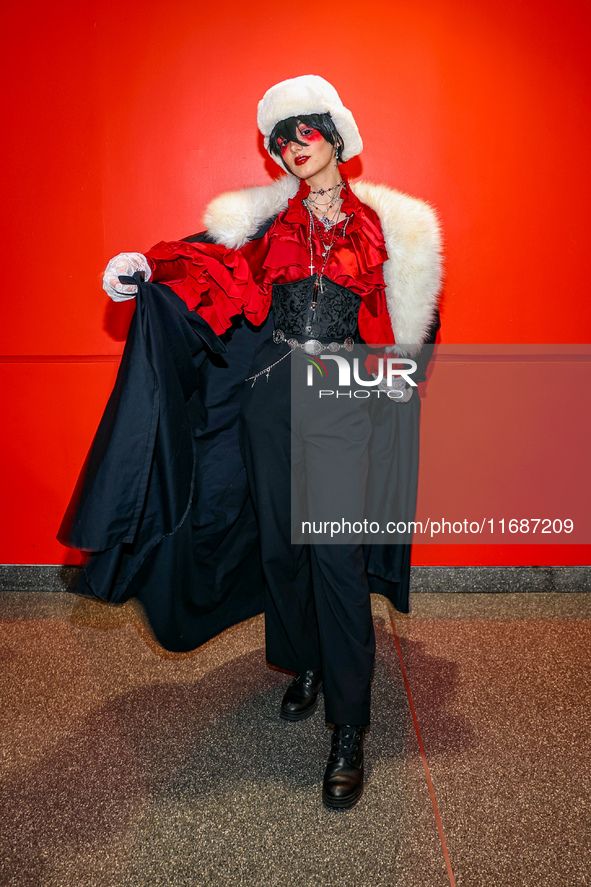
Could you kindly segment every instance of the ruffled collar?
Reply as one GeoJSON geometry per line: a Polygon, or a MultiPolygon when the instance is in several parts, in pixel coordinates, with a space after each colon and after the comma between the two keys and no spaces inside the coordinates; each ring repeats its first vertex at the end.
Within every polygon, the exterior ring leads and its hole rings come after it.
{"type": "MultiPolygon", "coordinates": [[[[343,200],[341,211],[348,216],[347,230],[349,234],[365,226],[366,216],[363,205],[353,193],[349,185],[348,177],[341,175],[345,186],[341,193],[343,200]]],[[[303,179],[295,196],[289,200],[288,207],[282,217],[286,226],[303,225],[307,227],[309,223],[309,213],[302,201],[310,194],[310,187],[303,179]]]]}
{"type": "MultiPolygon", "coordinates": [[[[350,186],[346,175],[341,175],[346,187],[342,190],[343,202],[341,209],[348,217],[347,228],[347,236],[358,234],[353,239],[357,242],[367,240],[371,246],[383,252],[382,262],[387,259],[387,255],[383,236],[377,215],[366,207],[356,196],[350,186]]],[[[309,213],[303,202],[310,192],[310,186],[302,180],[297,193],[290,199],[286,210],[278,216],[274,224],[274,230],[280,236],[289,240],[295,240],[304,245],[308,242],[309,213]]],[[[339,226],[343,225],[342,221],[339,226]]]]}

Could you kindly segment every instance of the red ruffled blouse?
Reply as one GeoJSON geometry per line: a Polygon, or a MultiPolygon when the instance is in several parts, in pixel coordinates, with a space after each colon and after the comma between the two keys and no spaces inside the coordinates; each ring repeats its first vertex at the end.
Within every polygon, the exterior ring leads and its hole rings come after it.
{"type": "MultiPolygon", "coordinates": [[[[187,304],[190,309],[197,310],[218,335],[231,325],[232,316],[243,313],[256,326],[266,319],[270,309],[273,284],[297,281],[310,276],[309,215],[302,201],[309,193],[309,187],[303,180],[298,192],[262,238],[250,241],[237,251],[220,245],[178,241],[158,243],[146,253],[153,280],[167,283],[187,304]]],[[[372,209],[361,203],[348,186],[342,192],[343,202],[341,211],[349,217],[343,238],[344,223],[340,223],[324,272],[325,276],[360,295],[362,299],[358,318],[360,335],[367,344],[395,344],[386,302],[382,266],[388,257],[378,216],[372,209]]],[[[313,232],[314,271],[322,267],[322,247],[318,233],[313,232]]]]}

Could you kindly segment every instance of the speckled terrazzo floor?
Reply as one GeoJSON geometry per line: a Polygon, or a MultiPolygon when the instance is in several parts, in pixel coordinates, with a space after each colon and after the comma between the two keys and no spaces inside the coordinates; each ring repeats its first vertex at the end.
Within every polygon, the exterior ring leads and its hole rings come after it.
{"type": "Polygon", "coordinates": [[[368,769],[365,794],[353,811],[332,813],[320,805],[320,786],[330,738],[320,709],[310,720],[295,725],[278,720],[277,711],[287,677],[264,666],[262,618],[253,619],[188,655],[165,654],[151,639],[135,603],[116,608],[63,593],[0,593],[0,681],[2,698],[0,884],[57,887],[206,887],[210,885],[404,887],[570,887],[591,884],[591,830],[589,813],[591,596],[583,593],[477,594],[415,594],[411,617],[394,616],[382,598],[373,599],[378,651],[374,682],[374,720],[366,742],[368,769]]]}

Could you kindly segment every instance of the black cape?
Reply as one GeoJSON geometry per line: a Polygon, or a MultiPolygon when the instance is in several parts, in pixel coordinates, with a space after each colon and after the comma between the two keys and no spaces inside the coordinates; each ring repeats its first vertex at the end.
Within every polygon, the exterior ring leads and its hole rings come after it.
{"type": "MultiPolygon", "coordinates": [[[[117,604],[135,595],[143,604],[157,640],[169,651],[191,651],[230,626],[264,611],[264,582],[259,554],[257,526],[238,442],[238,418],[242,388],[258,343],[272,332],[272,318],[256,330],[241,318],[223,340],[165,284],[143,283],[136,274],[137,304],[114,387],[57,538],[65,545],[90,552],[76,591],[117,604]]],[[[390,482],[386,485],[404,505],[405,514],[414,514],[417,472],[420,401],[417,395],[401,410],[392,407],[376,416],[372,457],[391,465],[390,482]],[[405,452],[404,466],[395,454],[405,452]]],[[[408,612],[410,544],[364,546],[370,591],[385,595],[399,611],[408,612]]],[[[419,359],[419,380],[423,378],[428,355],[419,359]]]]}

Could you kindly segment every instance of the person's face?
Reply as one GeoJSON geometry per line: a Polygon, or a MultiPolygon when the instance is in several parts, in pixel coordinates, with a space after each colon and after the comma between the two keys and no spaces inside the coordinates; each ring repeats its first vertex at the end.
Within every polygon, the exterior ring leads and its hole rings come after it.
{"type": "Polygon", "coordinates": [[[335,155],[335,147],[328,142],[319,131],[309,126],[300,123],[297,128],[297,138],[305,144],[301,145],[294,141],[288,141],[283,138],[277,139],[283,161],[294,175],[305,180],[317,175],[330,168],[334,169],[335,155]]]}

